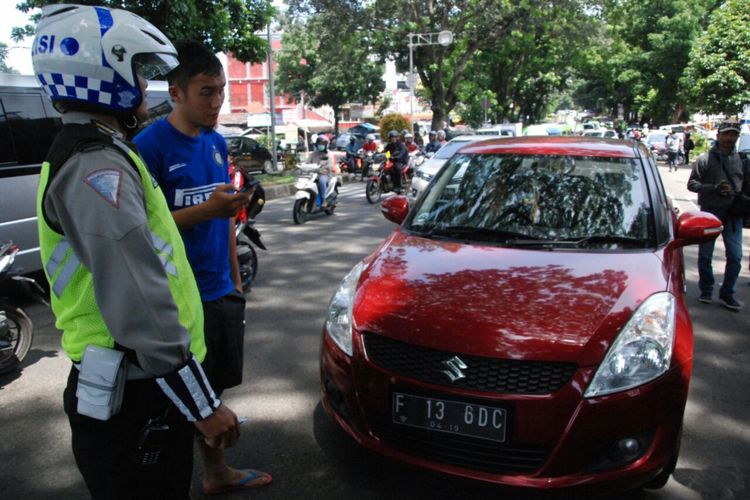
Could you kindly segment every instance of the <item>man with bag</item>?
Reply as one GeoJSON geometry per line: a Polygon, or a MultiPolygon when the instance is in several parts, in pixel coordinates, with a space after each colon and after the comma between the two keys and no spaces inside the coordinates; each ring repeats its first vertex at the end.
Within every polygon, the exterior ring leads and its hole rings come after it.
{"type": "MultiPolygon", "coordinates": [[[[746,166],[735,149],[735,145],[740,131],[739,123],[733,122],[726,122],[719,125],[716,143],[710,150],[699,157],[693,167],[687,186],[689,190],[698,194],[698,203],[702,211],[712,213],[722,221],[724,227],[722,234],[726,257],[724,278],[719,291],[719,301],[726,308],[736,311],[743,307],[734,297],[736,284],[741,268],[743,219],[747,216],[748,198],[750,194],[750,175],[746,166]]],[[[698,262],[700,295],[699,300],[704,303],[711,303],[714,284],[712,262],[715,240],[700,244],[698,262]]]]}

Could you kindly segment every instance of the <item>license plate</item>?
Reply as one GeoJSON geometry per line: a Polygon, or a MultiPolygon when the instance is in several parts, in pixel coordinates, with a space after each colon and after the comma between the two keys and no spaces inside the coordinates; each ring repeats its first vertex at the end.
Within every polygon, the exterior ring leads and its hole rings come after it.
{"type": "Polygon", "coordinates": [[[506,423],[507,413],[506,409],[470,403],[418,396],[394,392],[392,398],[392,421],[396,424],[473,437],[499,442],[506,442],[506,423]]]}

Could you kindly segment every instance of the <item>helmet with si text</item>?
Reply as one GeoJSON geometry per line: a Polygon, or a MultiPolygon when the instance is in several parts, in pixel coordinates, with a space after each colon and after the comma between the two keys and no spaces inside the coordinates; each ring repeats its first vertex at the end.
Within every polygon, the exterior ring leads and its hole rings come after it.
{"type": "Polygon", "coordinates": [[[149,22],[128,11],[103,7],[61,4],[43,6],[42,16],[37,25],[32,50],[34,72],[46,94],[56,106],[99,112],[127,118],[139,107],[144,98],[138,76],[148,79],[165,74],[178,65],[177,52],[166,36],[149,22]]]}

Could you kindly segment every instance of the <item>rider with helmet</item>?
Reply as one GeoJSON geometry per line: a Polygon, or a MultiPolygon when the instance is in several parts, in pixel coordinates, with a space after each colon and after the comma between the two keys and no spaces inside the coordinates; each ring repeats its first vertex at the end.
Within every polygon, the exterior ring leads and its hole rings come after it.
{"type": "MultiPolygon", "coordinates": [[[[191,484],[194,424],[209,445],[222,448],[234,445],[240,433],[237,416],[216,397],[200,365],[206,353],[200,295],[180,235],[162,193],[137,152],[127,143],[128,136],[148,115],[145,100],[146,79],[170,72],[178,64],[174,47],[155,26],[125,10],[76,5],[46,5],[37,26],[32,55],[35,75],[49,98],[62,115],[63,126],[42,165],[37,206],[41,256],[51,288],[51,301],[57,327],[63,331],[62,350],[73,362],[64,395],[64,406],[70,422],[73,454],[93,498],[188,498],[191,484]],[[152,443],[146,436],[160,438],[158,460],[153,464],[152,443]]],[[[248,196],[230,195],[239,209],[248,196]]]]}
{"type": "MultiPolygon", "coordinates": [[[[367,134],[362,148],[365,154],[372,153],[373,155],[377,152],[378,146],[375,140],[375,136],[372,134],[367,134]]],[[[370,164],[372,159],[368,157],[363,161],[361,179],[363,180],[367,177],[370,164]]]]}
{"type": "Polygon", "coordinates": [[[390,158],[394,163],[395,168],[391,169],[391,179],[394,186],[394,191],[400,192],[402,185],[401,180],[402,174],[402,170],[408,161],[408,152],[406,146],[399,139],[399,133],[395,130],[391,130],[388,134],[388,143],[383,150],[386,154],[390,153],[390,158]]]}
{"type": "Polygon", "coordinates": [[[437,139],[437,131],[431,130],[428,135],[429,137],[429,141],[425,148],[425,153],[435,153],[440,149],[442,145],[437,139]]]}
{"type": "Polygon", "coordinates": [[[414,142],[414,137],[412,133],[406,133],[404,137],[405,139],[405,145],[409,153],[413,153],[419,149],[418,145],[414,142]]]}
{"type": "Polygon", "coordinates": [[[350,135],[349,144],[345,147],[346,158],[346,162],[348,166],[350,172],[356,173],[356,161],[358,154],[359,148],[357,142],[357,138],[354,134],[350,135]]]}

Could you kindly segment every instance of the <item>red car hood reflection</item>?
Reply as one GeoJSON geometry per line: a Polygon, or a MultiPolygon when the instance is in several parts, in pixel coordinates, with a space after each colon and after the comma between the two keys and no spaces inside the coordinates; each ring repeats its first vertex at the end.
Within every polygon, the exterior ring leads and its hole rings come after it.
{"type": "Polygon", "coordinates": [[[446,351],[502,358],[567,361],[576,362],[581,366],[597,364],[638,305],[651,294],[666,289],[667,279],[662,261],[651,251],[628,253],[554,251],[504,248],[439,241],[405,235],[399,230],[383,245],[361,277],[355,298],[354,315],[355,327],[360,332],[372,332],[403,341],[446,351]]]}

